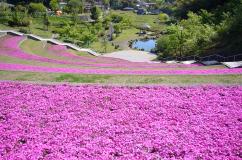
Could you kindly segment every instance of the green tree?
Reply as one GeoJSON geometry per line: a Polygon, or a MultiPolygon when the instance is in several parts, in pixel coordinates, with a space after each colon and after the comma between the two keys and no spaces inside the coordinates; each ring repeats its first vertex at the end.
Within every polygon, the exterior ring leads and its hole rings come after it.
{"type": "Polygon", "coordinates": [[[177,26],[176,25],[172,25],[167,29],[168,33],[169,34],[165,35],[158,39],[157,43],[156,48],[159,52],[161,52],[163,57],[170,56],[178,56],[178,50],[181,46],[179,45],[181,44],[179,40],[179,30],[177,26]]]}
{"type": "Polygon", "coordinates": [[[9,18],[10,13],[11,15],[11,10],[10,9],[4,2],[0,2],[0,22],[5,23],[3,22],[8,22],[9,18]]]}
{"type": "Polygon", "coordinates": [[[169,16],[168,15],[164,13],[160,13],[158,16],[159,21],[163,23],[169,21],[169,16]]]}
{"type": "Polygon", "coordinates": [[[85,31],[81,33],[79,39],[82,41],[83,45],[89,47],[91,43],[95,41],[96,40],[96,36],[89,31],[85,31]]]}
{"type": "Polygon", "coordinates": [[[56,0],[51,0],[50,2],[50,6],[53,11],[57,11],[59,8],[58,1],[56,0]]]}
{"type": "Polygon", "coordinates": [[[43,18],[43,22],[46,29],[48,31],[50,25],[50,21],[47,13],[45,13],[43,18]]]}
{"type": "Polygon", "coordinates": [[[71,16],[72,21],[74,26],[76,26],[79,20],[78,14],[76,13],[72,13],[71,16]]]}
{"type": "Polygon", "coordinates": [[[105,29],[106,30],[110,29],[109,28],[110,22],[111,22],[111,18],[108,16],[106,16],[103,21],[104,22],[102,22],[105,29]]]}
{"type": "Polygon", "coordinates": [[[110,0],[103,0],[103,2],[105,6],[106,10],[110,5],[110,0]]]}
{"type": "Polygon", "coordinates": [[[39,16],[43,14],[45,11],[46,13],[46,7],[42,4],[44,3],[30,3],[29,6],[29,13],[35,16],[39,16]]]}
{"type": "Polygon", "coordinates": [[[16,10],[15,9],[11,15],[10,19],[8,20],[8,24],[11,26],[22,26],[29,27],[30,25],[30,21],[31,23],[29,16],[28,18],[27,10],[21,12],[21,11],[16,10]]]}
{"type": "Polygon", "coordinates": [[[98,21],[101,15],[101,11],[99,7],[95,6],[91,8],[91,18],[94,20],[98,21]]]}
{"type": "Polygon", "coordinates": [[[201,54],[211,43],[214,38],[216,38],[216,33],[215,26],[213,26],[206,24],[202,23],[202,16],[198,15],[194,13],[190,12],[188,15],[188,19],[183,20],[176,25],[169,26],[167,29],[168,33],[160,38],[157,43],[157,49],[161,52],[166,55],[178,56],[193,55],[201,54]]]}
{"type": "Polygon", "coordinates": [[[75,14],[82,13],[83,11],[83,5],[84,7],[83,2],[82,0],[70,0],[67,5],[67,9],[70,13],[75,14]]]}
{"type": "Polygon", "coordinates": [[[121,24],[116,24],[112,27],[114,27],[114,31],[117,35],[121,33],[122,31],[122,29],[121,24]]]}
{"type": "Polygon", "coordinates": [[[26,12],[27,10],[27,8],[25,6],[18,4],[15,8],[16,11],[21,12],[26,12]]]}
{"type": "MultiPolygon", "coordinates": [[[[187,17],[187,14],[192,11],[192,12],[197,13],[202,9],[204,9],[210,11],[219,7],[230,1],[231,0],[176,0],[176,8],[177,6],[176,13],[177,11],[176,15],[183,18],[187,17]]],[[[238,0],[234,0],[232,1],[236,1],[238,0]]]]}
{"type": "Polygon", "coordinates": [[[123,19],[124,18],[120,15],[116,14],[112,14],[111,17],[112,22],[115,23],[120,23],[123,19]]]}
{"type": "Polygon", "coordinates": [[[104,53],[108,52],[107,51],[108,39],[105,31],[104,30],[104,34],[102,38],[102,42],[104,49],[104,53]]]}

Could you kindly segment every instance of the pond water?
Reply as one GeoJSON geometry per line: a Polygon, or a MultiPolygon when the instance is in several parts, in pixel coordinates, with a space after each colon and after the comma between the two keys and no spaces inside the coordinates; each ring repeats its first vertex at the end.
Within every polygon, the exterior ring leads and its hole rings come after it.
{"type": "Polygon", "coordinates": [[[142,50],[149,52],[156,47],[156,40],[154,39],[147,39],[145,40],[138,40],[133,42],[132,47],[133,49],[137,49],[142,50]]]}

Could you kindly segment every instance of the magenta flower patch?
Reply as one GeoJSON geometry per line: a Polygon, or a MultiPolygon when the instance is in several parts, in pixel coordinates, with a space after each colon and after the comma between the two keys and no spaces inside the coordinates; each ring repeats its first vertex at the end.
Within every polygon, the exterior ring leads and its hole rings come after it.
{"type": "Polygon", "coordinates": [[[58,57],[59,56],[67,58],[63,60],[48,58],[46,57],[24,52],[18,46],[23,37],[19,36],[6,36],[0,44],[0,54],[7,56],[16,58],[21,59],[42,62],[47,62],[51,65],[52,64],[63,64],[63,67],[58,68],[39,66],[35,65],[15,64],[11,64],[3,62],[0,62],[0,70],[20,71],[41,72],[52,72],[65,73],[88,74],[116,74],[123,75],[121,74],[130,75],[211,75],[218,74],[216,75],[227,74],[242,74],[242,68],[231,69],[223,68],[215,68],[205,69],[201,66],[180,64],[157,64],[128,62],[128,61],[111,58],[97,57],[84,57],[78,56],[68,52],[65,47],[61,46],[56,46],[54,45],[49,47],[49,54],[54,54],[58,57]],[[77,69],[78,66],[81,69],[77,69]]]}
{"type": "Polygon", "coordinates": [[[7,82],[0,82],[0,159],[12,160],[19,159],[73,159],[101,159],[105,160],[114,159],[184,159],[188,160],[199,159],[234,160],[241,159],[241,142],[242,86],[204,86],[182,87],[165,87],[153,86],[141,87],[120,87],[85,85],[81,86],[57,85],[46,85],[26,84],[7,82]]]}
{"type": "Polygon", "coordinates": [[[77,56],[71,53],[67,52],[65,47],[56,45],[49,47],[50,54],[54,54],[58,56],[66,57],[68,59],[66,61],[47,58],[32,54],[29,54],[24,52],[20,49],[18,45],[22,41],[24,37],[18,36],[7,36],[0,45],[0,49],[2,50],[1,54],[9,56],[26,60],[32,60],[36,61],[54,63],[59,64],[63,64],[76,65],[88,67],[104,67],[125,68],[148,68],[152,69],[165,68],[175,68],[179,67],[183,68],[196,67],[200,67],[196,65],[172,64],[161,64],[163,63],[158,64],[154,63],[155,64],[145,63],[136,63],[118,59],[113,58],[99,57],[85,57],[77,56]],[[79,60],[74,62],[68,60],[74,60],[79,60]]]}
{"type": "Polygon", "coordinates": [[[34,66],[21,64],[17,64],[1,63],[0,61],[0,70],[19,71],[39,72],[58,73],[63,73],[84,74],[98,74],[119,75],[215,75],[236,74],[242,74],[242,68],[228,69],[213,69],[187,70],[116,70],[100,68],[101,69],[97,68],[94,69],[90,68],[84,69],[64,68],[56,68],[41,66],[34,66]]]}

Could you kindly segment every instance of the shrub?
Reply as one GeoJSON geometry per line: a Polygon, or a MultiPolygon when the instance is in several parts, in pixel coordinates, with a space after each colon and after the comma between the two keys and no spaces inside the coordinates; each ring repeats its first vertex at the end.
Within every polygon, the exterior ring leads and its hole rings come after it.
{"type": "Polygon", "coordinates": [[[22,13],[19,13],[15,11],[12,15],[9,21],[8,22],[9,25],[12,26],[26,26],[26,27],[30,25],[30,19],[27,17],[28,16],[22,13]]]}
{"type": "Polygon", "coordinates": [[[31,33],[28,29],[22,28],[21,29],[20,27],[19,32],[21,32],[25,34],[30,34],[31,33]]]}
{"type": "Polygon", "coordinates": [[[22,5],[17,5],[15,8],[16,11],[19,12],[24,12],[28,9],[22,5]]]}
{"type": "Polygon", "coordinates": [[[113,27],[116,34],[118,34],[122,32],[122,28],[120,24],[115,24],[113,27]]]}
{"type": "Polygon", "coordinates": [[[162,36],[157,42],[157,49],[159,52],[163,52],[170,55],[182,56],[187,55],[197,54],[201,54],[203,50],[205,50],[211,42],[212,40],[216,35],[215,27],[211,25],[205,24],[202,23],[202,18],[201,16],[191,12],[188,15],[188,19],[183,20],[176,25],[172,25],[167,28],[167,34],[162,36]]]}
{"type": "Polygon", "coordinates": [[[111,17],[111,21],[114,23],[120,23],[123,19],[123,17],[119,15],[115,14],[112,14],[111,17]]]}
{"type": "Polygon", "coordinates": [[[5,23],[3,22],[8,22],[10,13],[11,13],[9,8],[3,5],[2,6],[0,2],[0,22],[5,23]]]}
{"type": "Polygon", "coordinates": [[[99,19],[101,15],[101,11],[100,8],[99,8],[96,6],[94,6],[91,10],[91,18],[94,20],[98,20],[99,19]]]}
{"type": "Polygon", "coordinates": [[[164,13],[160,13],[158,16],[159,21],[162,22],[166,22],[170,20],[168,19],[170,19],[168,15],[164,13]]]}
{"type": "Polygon", "coordinates": [[[25,17],[21,20],[20,25],[23,26],[29,26],[30,24],[30,19],[27,17],[25,17]]]}
{"type": "Polygon", "coordinates": [[[82,12],[83,10],[83,5],[82,1],[78,0],[70,0],[67,5],[64,9],[64,11],[69,13],[73,13],[77,14],[82,12]]]}
{"type": "Polygon", "coordinates": [[[50,2],[50,6],[53,11],[59,10],[57,9],[59,8],[58,1],[57,0],[51,0],[50,2]]]}
{"type": "Polygon", "coordinates": [[[46,12],[46,7],[41,3],[30,3],[29,6],[29,13],[36,15],[41,14],[44,12],[46,12]]]}

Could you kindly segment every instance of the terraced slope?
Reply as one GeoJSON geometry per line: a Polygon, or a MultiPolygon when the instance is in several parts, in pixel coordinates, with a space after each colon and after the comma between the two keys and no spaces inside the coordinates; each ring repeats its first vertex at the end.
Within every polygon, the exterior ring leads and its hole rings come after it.
{"type": "MultiPolygon", "coordinates": [[[[171,79],[183,79],[180,81],[190,82],[189,77],[193,77],[197,75],[197,79],[200,79],[199,75],[204,75],[201,80],[194,81],[194,83],[201,81],[209,81],[209,77],[206,75],[215,75],[217,80],[222,82],[222,76],[224,76],[224,81],[231,83],[227,80],[230,77],[241,77],[242,72],[242,68],[232,69],[228,69],[221,65],[219,66],[204,66],[197,64],[192,65],[180,64],[151,63],[131,62],[119,59],[104,57],[96,57],[86,53],[77,52],[69,49],[63,46],[48,44],[38,41],[30,40],[20,36],[12,36],[8,35],[0,38],[0,72],[5,75],[12,75],[7,73],[8,72],[18,75],[22,75],[23,72],[27,72],[35,77],[38,74],[32,74],[34,71],[40,75],[41,71],[50,77],[55,77],[52,81],[64,80],[77,82],[82,81],[83,76],[79,75],[89,75],[95,79],[99,79],[103,74],[105,78],[112,79],[116,82],[121,83],[130,81],[131,83],[136,81],[139,83],[155,83],[164,81],[169,82],[167,75],[172,75],[171,79]],[[182,77],[178,75],[184,75],[182,77]],[[162,77],[156,77],[158,76],[164,76],[162,77]],[[219,78],[218,75],[221,75],[219,78]]],[[[89,82],[90,77],[86,79],[84,82],[89,82]]],[[[236,79],[237,84],[241,82],[236,79]]],[[[15,79],[22,79],[21,76],[15,79]]],[[[107,79],[104,79],[105,83],[107,79]]],[[[96,82],[95,80],[90,82],[96,82]]]]}
{"type": "Polygon", "coordinates": [[[26,40],[22,37],[7,36],[0,38],[0,159],[47,159],[51,160],[62,159],[101,159],[105,160],[114,159],[196,159],[236,160],[241,158],[241,140],[242,68],[230,69],[220,66],[207,67],[199,65],[170,64],[158,63],[136,63],[114,58],[95,57],[85,53],[81,53],[70,50],[62,46],[47,44],[38,41],[26,40]],[[51,82],[103,83],[111,86],[83,84],[42,84],[51,82]],[[155,86],[151,84],[175,84],[175,86],[155,86]],[[127,86],[127,84],[141,84],[141,86],[127,86]],[[14,82],[10,80],[24,81],[26,82],[14,82]],[[204,84],[202,85],[189,85],[191,84],[204,84]]]}

